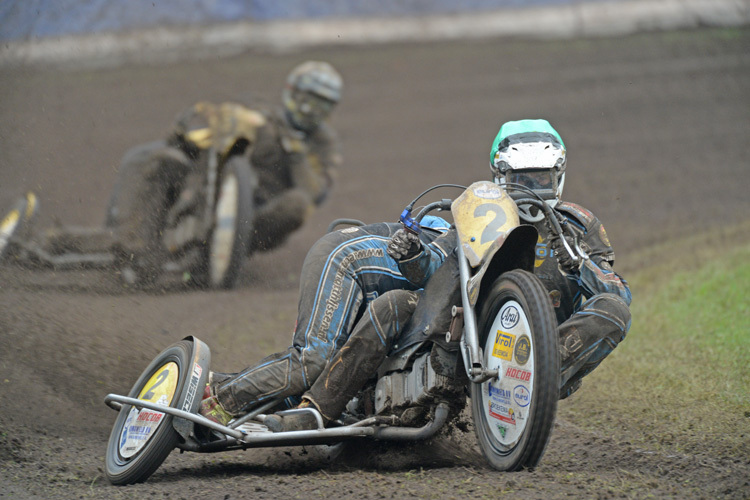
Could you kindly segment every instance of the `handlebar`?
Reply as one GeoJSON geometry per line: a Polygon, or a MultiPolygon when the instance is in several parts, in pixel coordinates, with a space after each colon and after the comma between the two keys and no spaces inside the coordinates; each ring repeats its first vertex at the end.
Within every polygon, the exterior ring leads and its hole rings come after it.
{"type": "MultiPolygon", "coordinates": [[[[534,191],[526,186],[514,183],[507,183],[502,186],[507,191],[514,191],[528,196],[528,198],[515,199],[516,205],[532,205],[543,212],[553,234],[561,240],[564,247],[573,261],[588,260],[590,256],[580,247],[578,235],[568,223],[567,219],[552,207],[534,191]],[[574,244],[572,249],[568,242],[565,235],[572,237],[574,244]]],[[[399,218],[405,229],[415,234],[421,234],[421,221],[425,215],[434,210],[450,210],[453,199],[446,199],[429,203],[419,211],[416,216],[412,218],[412,210],[415,203],[425,195],[435,189],[442,187],[453,187],[466,190],[466,186],[454,184],[439,184],[426,190],[411,202],[402,212],[399,218]]]]}

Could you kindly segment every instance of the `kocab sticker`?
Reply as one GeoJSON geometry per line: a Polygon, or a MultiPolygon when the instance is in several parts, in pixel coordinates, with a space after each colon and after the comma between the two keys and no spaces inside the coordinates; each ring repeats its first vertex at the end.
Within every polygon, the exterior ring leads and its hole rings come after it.
{"type": "Polygon", "coordinates": [[[514,353],[516,361],[519,365],[525,365],[528,361],[530,357],[531,351],[531,345],[529,337],[526,335],[522,335],[518,340],[516,344],[514,353]]]}
{"type": "Polygon", "coordinates": [[[508,361],[512,361],[514,344],[516,336],[499,330],[497,330],[492,356],[508,361]]]}
{"type": "Polygon", "coordinates": [[[520,381],[529,382],[531,378],[531,372],[527,370],[520,369],[515,367],[508,367],[505,372],[505,376],[509,378],[515,379],[520,381]]]}

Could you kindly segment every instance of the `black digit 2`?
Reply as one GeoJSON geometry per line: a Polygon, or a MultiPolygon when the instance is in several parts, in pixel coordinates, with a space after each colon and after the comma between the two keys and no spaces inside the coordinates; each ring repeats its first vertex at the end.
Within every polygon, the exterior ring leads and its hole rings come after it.
{"type": "Polygon", "coordinates": [[[169,374],[169,369],[165,369],[157,375],[157,379],[153,386],[143,395],[143,399],[149,400],[154,397],[154,389],[164,382],[167,378],[169,374]]]}

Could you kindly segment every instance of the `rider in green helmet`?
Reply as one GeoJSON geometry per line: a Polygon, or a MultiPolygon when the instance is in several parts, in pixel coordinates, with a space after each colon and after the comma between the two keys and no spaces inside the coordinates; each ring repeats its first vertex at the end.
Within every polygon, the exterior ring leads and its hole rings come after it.
{"type": "MultiPolygon", "coordinates": [[[[501,185],[511,183],[526,185],[562,215],[578,234],[578,244],[589,257],[573,261],[560,239],[552,236],[543,216],[536,207],[520,204],[519,209],[522,221],[535,225],[539,233],[535,265],[535,273],[546,286],[557,316],[561,358],[561,398],[567,397],[580,387],[581,378],[592,371],[624,338],[630,326],[630,310],[631,293],[626,281],[613,271],[614,253],[603,225],[590,211],[579,205],[561,200],[566,173],[567,153],[562,137],[545,119],[526,119],[504,123],[493,141],[490,153],[490,169],[495,182],[501,185]]],[[[568,246],[575,245],[570,240],[568,246]]]]}

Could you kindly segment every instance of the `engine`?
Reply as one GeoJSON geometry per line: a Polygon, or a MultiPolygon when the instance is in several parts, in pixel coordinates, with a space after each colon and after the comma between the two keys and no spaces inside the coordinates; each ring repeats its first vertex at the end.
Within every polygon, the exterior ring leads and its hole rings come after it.
{"type": "Polygon", "coordinates": [[[391,373],[380,378],[377,382],[374,395],[375,411],[376,415],[399,415],[403,418],[408,416],[415,417],[419,416],[435,402],[446,399],[450,400],[455,399],[457,395],[463,394],[464,381],[437,373],[431,359],[434,353],[427,352],[414,359],[411,369],[391,373]]]}

